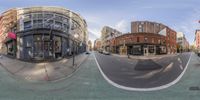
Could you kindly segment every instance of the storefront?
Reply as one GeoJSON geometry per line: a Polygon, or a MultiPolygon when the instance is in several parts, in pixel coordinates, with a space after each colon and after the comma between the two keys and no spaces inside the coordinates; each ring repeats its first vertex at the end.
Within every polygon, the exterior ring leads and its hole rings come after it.
{"type": "Polygon", "coordinates": [[[9,55],[15,57],[16,55],[17,48],[16,43],[16,34],[12,32],[9,32],[5,40],[4,39],[5,46],[6,44],[6,49],[7,55],[9,55]]]}

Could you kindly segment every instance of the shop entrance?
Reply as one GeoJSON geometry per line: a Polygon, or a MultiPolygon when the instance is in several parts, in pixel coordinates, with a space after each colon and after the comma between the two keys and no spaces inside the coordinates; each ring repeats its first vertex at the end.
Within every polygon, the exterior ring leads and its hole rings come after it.
{"type": "Polygon", "coordinates": [[[148,56],[148,48],[144,48],[144,56],[148,56]]]}
{"type": "Polygon", "coordinates": [[[34,38],[33,41],[34,44],[33,49],[33,58],[38,59],[36,60],[41,60],[53,58],[53,51],[50,39],[48,35],[34,35],[33,38],[34,38]]]}

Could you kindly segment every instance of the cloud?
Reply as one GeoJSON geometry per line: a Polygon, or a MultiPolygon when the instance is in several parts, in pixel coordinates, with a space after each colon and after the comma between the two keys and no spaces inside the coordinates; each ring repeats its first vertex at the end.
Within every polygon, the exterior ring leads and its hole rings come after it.
{"type": "Polygon", "coordinates": [[[199,14],[200,16],[200,11],[199,9],[195,9],[194,12],[190,17],[185,20],[184,20],[180,23],[175,26],[174,27],[175,30],[179,32],[179,31],[184,33],[187,39],[190,43],[191,44],[194,42],[195,34],[196,29],[198,29],[200,24],[200,23],[197,22],[200,20],[199,14]]]}
{"type": "Polygon", "coordinates": [[[101,34],[101,33],[100,29],[94,28],[93,29],[89,28],[88,30],[90,34],[91,34],[96,38],[100,38],[101,34]]]}
{"type": "Polygon", "coordinates": [[[129,30],[129,26],[130,28],[129,22],[127,22],[127,21],[123,19],[124,20],[119,21],[114,27],[116,29],[124,33],[128,32],[129,30]]]}

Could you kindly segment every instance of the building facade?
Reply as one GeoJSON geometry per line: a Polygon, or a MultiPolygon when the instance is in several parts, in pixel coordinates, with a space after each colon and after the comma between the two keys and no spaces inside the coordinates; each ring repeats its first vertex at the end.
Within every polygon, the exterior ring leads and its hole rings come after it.
{"type": "Polygon", "coordinates": [[[181,32],[177,32],[177,52],[182,52],[190,50],[189,49],[189,43],[185,37],[185,34],[181,32]]]}
{"type": "Polygon", "coordinates": [[[109,40],[118,36],[122,34],[123,33],[119,31],[108,26],[104,26],[102,30],[101,31],[101,45],[103,50],[110,51],[110,49],[111,51],[110,46],[106,45],[107,43],[108,41],[109,43],[109,40]]]}
{"type": "Polygon", "coordinates": [[[196,49],[200,50],[200,30],[196,30],[195,35],[195,45],[196,49]]]}
{"type": "Polygon", "coordinates": [[[90,39],[88,42],[88,47],[89,51],[92,51],[92,43],[90,39]]]}
{"type": "Polygon", "coordinates": [[[16,17],[17,13],[17,10],[15,9],[11,9],[1,14],[0,21],[0,53],[4,53],[5,54],[6,52],[12,55],[14,55],[14,51],[15,53],[16,49],[7,49],[7,46],[9,46],[13,44],[14,46],[15,42],[11,39],[9,40],[7,37],[8,33],[11,32],[16,32],[17,28],[17,15],[16,17]],[[4,42],[8,41],[7,42],[7,43],[4,42]],[[9,45],[6,45],[7,44],[9,45]]]}
{"type": "Polygon", "coordinates": [[[166,37],[166,41],[167,53],[170,54],[176,53],[177,49],[176,38],[176,33],[177,35],[176,31],[173,30],[167,26],[163,24],[155,22],[145,21],[134,21],[136,22],[132,22],[131,25],[131,32],[134,33],[149,33],[160,34],[166,37]]]}
{"type": "Polygon", "coordinates": [[[127,33],[112,39],[111,40],[110,44],[113,50],[113,51],[117,50],[116,53],[124,55],[128,54],[135,55],[151,55],[162,54],[166,54],[166,40],[165,36],[159,35],[161,34],[147,33],[127,33]]]}
{"type": "Polygon", "coordinates": [[[100,50],[101,48],[101,39],[96,39],[94,42],[94,50],[100,50]]]}
{"type": "Polygon", "coordinates": [[[17,17],[16,20],[15,27],[16,25],[15,31],[10,30],[10,31],[3,33],[7,35],[8,41],[7,39],[3,40],[7,47],[7,51],[15,49],[14,50],[14,54],[18,59],[27,60],[37,60],[54,59],[61,58],[67,56],[69,56],[74,53],[81,53],[86,51],[87,41],[88,37],[87,30],[87,25],[85,21],[80,15],[69,10],[61,7],[50,7],[44,6],[46,7],[37,7],[19,8],[15,8],[16,12],[15,16],[17,17]],[[11,39],[12,40],[11,44],[8,44],[10,40],[11,39]],[[75,33],[79,37],[74,37],[75,33]],[[12,38],[10,37],[15,37],[16,34],[16,38],[12,38]]]}

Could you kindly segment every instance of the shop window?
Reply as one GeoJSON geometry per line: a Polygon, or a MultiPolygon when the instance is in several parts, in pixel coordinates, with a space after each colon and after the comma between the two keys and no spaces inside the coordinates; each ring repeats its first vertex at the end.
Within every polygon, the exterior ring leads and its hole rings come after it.
{"type": "Polygon", "coordinates": [[[57,53],[61,52],[61,38],[56,36],[54,42],[54,49],[55,53],[57,53]]]}
{"type": "Polygon", "coordinates": [[[154,46],[149,46],[149,51],[147,52],[151,53],[154,53],[154,46]]]}

